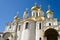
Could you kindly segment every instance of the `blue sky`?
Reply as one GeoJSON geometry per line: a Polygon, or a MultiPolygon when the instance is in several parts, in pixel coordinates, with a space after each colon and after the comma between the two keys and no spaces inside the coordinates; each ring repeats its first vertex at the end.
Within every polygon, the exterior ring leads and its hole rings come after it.
{"type": "MultiPolygon", "coordinates": [[[[15,16],[17,11],[19,11],[19,17],[22,18],[23,17],[23,13],[26,9],[26,8],[30,9],[27,11],[31,12],[31,9],[30,8],[35,5],[34,4],[36,1],[37,5],[38,6],[42,5],[42,7],[45,13],[48,9],[48,5],[50,5],[52,10],[54,11],[54,17],[59,19],[60,21],[60,0],[0,0],[0,32],[3,32],[6,26],[7,22],[12,22],[14,20],[14,16],[15,16]]],[[[32,14],[30,13],[29,13],[30,15],[32,14]]]]}

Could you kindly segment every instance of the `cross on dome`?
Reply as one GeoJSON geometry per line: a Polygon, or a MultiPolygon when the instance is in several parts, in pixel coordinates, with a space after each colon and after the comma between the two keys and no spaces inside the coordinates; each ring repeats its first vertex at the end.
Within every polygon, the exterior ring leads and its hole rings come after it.
{"type": "Polygon", "coordinates": [[[26,8],[26,11],[28,11],[28,8],[26,8]]]}
{"type": "Polygon", "coordinates": [[[48,9],[50,10],[50,5],[48,5],[48,9]]]}
{"type": "Polygon", "coordinates": [[[35,7],[37,4],[38,3],[35,3],[35,7]]]}
{"type": "Polygon", "coordinates": [[[40,5],[40,9],[42,7],[41,3],[40,5]]]}
{"type": "Polygon", "coordinates": [[[15,15],[14,20],[18,20],[20,18],[18,16],[19,12],[17,10],[16,17],[15,15]]]}
{"type": "Polygon", "coordinates": [[[18,16],[19,12],[17,11],[16,15],[18,16]]]}

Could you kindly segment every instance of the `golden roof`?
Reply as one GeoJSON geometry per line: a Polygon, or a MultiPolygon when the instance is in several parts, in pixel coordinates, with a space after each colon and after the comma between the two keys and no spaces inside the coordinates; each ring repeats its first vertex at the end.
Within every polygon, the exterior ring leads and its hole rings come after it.
{"type": "MultiPolygon", "coordinates": [[[[31,17],[27,19],[29,21],[44,21],[45,19],[45,17],[31,17]]],[[[26,20],[24,19],[23,19],[19,22],[23,24],[26,20]]]]}
{"type": "Polygon", "coordinates": [[[34,6],[30,9],[33,10],[38,10],[39,8],[40,7],[34,6]]]}
{"type": "Polygon", "coordinates": [[[43,17],[36,17],[36,20],[39,21],[44,21],[46,19],[43,17]]]}
{"type": "Polygon", "coordinates": [[[35,17],[31,17],[27,19],[30,21],[34,21],[34,19],[32,18],[36,18],[35,17]]]}
{"type": "Polygon", "coordinates": [[[24,23],[25,21],[26,20],[21,20],[20,23],[24,23]]]}
{"type": "Polygon", "coordinates": [[[45,13],[48,14],[53,14],[53,11],[51,10],[49,10],[45,13]]]}
{"type": "Polygon", "coordinates": [[[29,20],[34,21],[44,21],[45,19],[45,17],[30,17],[29,20]]]}
{"type": "Polygon", "coordinates": [[[18,20],[19,18],[20,17],[16,16],[15,15],[14,20],[18,20]]]}

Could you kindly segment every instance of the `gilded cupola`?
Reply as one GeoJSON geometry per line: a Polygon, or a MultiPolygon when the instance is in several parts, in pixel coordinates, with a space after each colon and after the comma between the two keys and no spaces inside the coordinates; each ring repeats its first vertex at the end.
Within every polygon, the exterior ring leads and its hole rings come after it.
{"type": "Polygon", "coordinates": [[[35,2],[35,5],[31,8],[32,12],[34,10],[38,10],[39,8],[36,4],[35,2]]]}
{"type": "Polygon", "coordinates": [[[53,11],[49,9],[46,13],[47,14],[53,14],[53,11]]]}
{"type": "Polygon", "coordinates": [[[44,16],[44,12],[40,4],[40,8],[38,10],[38,16],[41,16],[39,17],[44,16]]]}
{"type": "Polygon", "coordinates": [[[28,18],[28,8],[26,8],[26,12],[25,10],[23,17],[24,19],[28,18]]]}
{"type": "Polygon", "coordinates": [[[40,11],[43,11],[43,9],[41,8],[37,9],[40,11]]]}
{"type": "Polygon", "coordinates": [[[17,14],[14,18],[14,20],[18,20],[19,19],[18,15],[18,11],[17,14]]]}
{"type": "Polygon", "coordinates": [[[53,18],[53,12],[50,8],[50,5],[48,5],[48,11],[46,13],[48,18],[53,18]]]}
{"type": "Polygon", "coordinates": [[[38,11],[43,11],[43,10],[41,6],[43,5],[40,5],[40,9],[39,7],[38,11]]]}
{"type": "Polygon", "coordinates": [[[27,10],[26,12],[25,10],[24,14],[28,14],[27,10]]]}
{"type": "Polygon", "coordinates": [[[15,15],[14,20],[18,20],[19,18],[20,17],[16,16],[15,15]]]}
{"type": "Polygon", "coordinates": [[[50,8],[50,5],[48,5],[48,12],[47,10],[46,14],[53,14],[53,12],[50,8]]]}

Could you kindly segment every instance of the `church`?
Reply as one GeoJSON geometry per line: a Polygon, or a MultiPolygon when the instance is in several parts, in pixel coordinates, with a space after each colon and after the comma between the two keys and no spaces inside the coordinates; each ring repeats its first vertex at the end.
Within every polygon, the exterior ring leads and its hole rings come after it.
{"type": "MultiPolygon", "coordinates": [[[[8,22],[6,26],[5,31],[2,33],[0,33],[0,40],[60,40],[60,23],[57,18],[52,17],[55,15],[53,15],[54,13],[50,8],[50,6],[48,6],[48,11],[47,9],[46,14],[43,10],[42,7],[37,7],[39,6],[35,5],[31,8],[31,16],[29,16],[29,12],[28,12],[26,8],[26,10],[23,14],[23,18],[19,18],[19,16],[17,15],[15,16],[13,21],[12,22],[8,22]],[[46,15],[47,16],[44,16],[44,12],[46,15]]],[[[17,13],[18,15],[18,12],[17,13]]]]}

